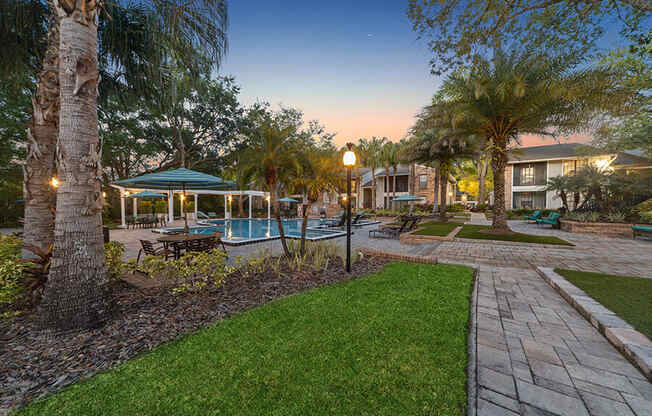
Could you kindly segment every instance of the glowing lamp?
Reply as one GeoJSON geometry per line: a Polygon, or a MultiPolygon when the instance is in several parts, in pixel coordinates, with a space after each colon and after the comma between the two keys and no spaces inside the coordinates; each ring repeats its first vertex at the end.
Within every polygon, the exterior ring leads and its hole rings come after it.
{"type": "Polygon", "coordinates": [[[55,177],[53,177],[50,182],[51,186],[55,188],[59,186],[59,182],[57,178],[55,177]]]}
{"type": "Polygon", "coordinates": [[[349,150],[345,151],[345,152],[343,156],[343,163],[345,167],[351,167],[355,166],[356,160],[356,156],[354,152],[352,151],[350,147],[349,146],[349,150]]]}
{"type": "Polygon", "coordinates": [[[129,196],[130,192],[129,191],[125,191],[124,194],[124,196],[129,196]]]}
{"type": "Polygon", "coordinates": [[[107,195],[106,192],[102,192],[103,199],[104,197],[105,199],[107,195]]]}

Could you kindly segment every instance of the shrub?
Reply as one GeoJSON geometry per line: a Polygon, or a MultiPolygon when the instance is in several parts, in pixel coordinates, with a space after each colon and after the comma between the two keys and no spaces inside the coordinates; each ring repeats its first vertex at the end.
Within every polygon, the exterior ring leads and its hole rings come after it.
{"type": "MultiPolygon", "coordinates": [[[[175,295],[190,290],[200,290],[210,284],[217,288],[222,284],[226,276],[236,269],[226,264],[226,254],[220,249],[214,249],[208,252],[186,252],[180,259],[169,260],[156,256],[147,256],[138,268],[139,271],[152,278],[168,280],[174,283],[172,291],[175,295]]],[[[137,265],[133,260],[126,264],[128,269],[135,270],[137,265]]]]}
{"type": "Polygon", "coordinates": [[[619,223],[624,221],[626,216],[624,213],[615,211],[613,212],[608,213],[606,217],[609,222],[619,223]]]}
{"type": "Polygon", "coordinates": [[[111,280],[116,280],[120,278],[124,270],[124,264],[121,260],[125,250],[125,246],[121,243],[116,241],[112,241],[104,244],[105,253],[105,257],[107,269],[107,277],[111,280]]]}

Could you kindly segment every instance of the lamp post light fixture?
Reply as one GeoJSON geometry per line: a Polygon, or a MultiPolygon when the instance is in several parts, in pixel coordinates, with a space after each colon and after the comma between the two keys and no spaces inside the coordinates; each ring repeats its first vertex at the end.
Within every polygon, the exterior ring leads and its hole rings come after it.
{"type": "Polygon", "coordinates": [[[52,187],[57,188],[59,186],[59,182],[57,178],[55,177],[53,177],[50,183],[52,187]]]}
{"type": "Polygon", "coordinates": [[[347,143],[347,150],[343,156],[343,163],[347,170],[347,193],[345,201],[347,205],[346,208],[347,212],[346,216],[347,230],[347,242],[346,265],[346,270],[349,274],[351,271],[351,192],[352,170],[356,163],[356,156],[352,149],[353,145],[352,143],[347,143]]]}

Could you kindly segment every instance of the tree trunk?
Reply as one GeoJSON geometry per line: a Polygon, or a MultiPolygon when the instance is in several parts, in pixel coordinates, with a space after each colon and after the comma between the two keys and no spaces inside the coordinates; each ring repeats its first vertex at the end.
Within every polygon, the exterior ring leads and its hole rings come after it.
{"type": "Polygon", "coordinates": [[[482,157],[478,164],[478,179],[479,183],[478,188],[478,203],[483,203],[486,199],[486,183],[487,165],[487,161],[482,157]]]}
{"type": "Polygon", "coordinates": [[[309,211],[311,204],[303,204],[303,218],[301,232],[300,251],[300,253],[303,257],[305,254],[305,249],[306,235],[309,211]]]}
{"type": "Polygon", "coordinates": [[[362,189],[361,188],[361,180],[359,170],[359,164],[360,163],[356,162],[356,168],[355,166],[356,172],[356,202],[355,207],[356,211],[359,208],[361,199],[362,198],[361,193],[362,189]]]}
{"type": "Polygon", "coordinates": [[[371,206],[374,211],[377,207],[376,202],[376,185],[375,174],[375,170],[372,166],[372,202],[371,206]]]}
{"type": "Polygon", "coordinates": [[[111,311],[111,305],[106,288],[107,283],[103,245],[102,218],[103,199],[100,188],[101,169],[97,114],[97,88],[99,80],[97,65],[97,41],[96,10],[92,3],[81,4],[81,0],[76,1],[76,10],[68,10],[69,3],[58,2],[56,7],[60,17],[60,64],[59,73],[61,109],[59,127],[60,131],[57,154],[60,184],[57,191],[57,214],[55,222],[55,236],[52,264],[40,309],[41,322],[47,328],[66,330],[96,327],[106,321],[111,311]]]}
{"type": "Polygon", "coordinates": [[[278,201],[278,190],[276,184],[271,187],[273,190],[272,194],[273,196],[273,200],[275,212],[275,216],[278,224],[280,238],[284,253],[287,258],[291,255],[287,246],[282,221],[280,213],[280,204],[278,201]]]}
{"type": "Polygon", "coordinates": [[[433,208],[432,213],[433,217],[437,213],[438,209],[438,203],[440,184],[440,176],[441,167],[437,167],[436,169],[435,178],[434,189],[433,208]]]}
{"type": "Polygon", "coordinates": [[[183,141],[182,132],[182,128],[178,126],[177,130],[177,134],[178,148],[180,160],[180,168],[185,168],[186,166],[186,155],[185,144],[183,141]]]}
{"type": "Polygon", "coordinates": [[[506,233],[510,231],[507,222],[505,207],[505,168],[507,160],[506,138],[497,138],[492,149],[492,156],[491,163],[494,179],[494,196],[493,213],[492,230],[498,232],[504,232],[506,233]]]}
{"type": "MultiPolygon", "coordinates": [[[[35,245],[45,252],[54,240],[54,227],[56,196],[56,190],[50,186],[54,168],[59,117],[59,25],[57,17],[53,17],[50,22],[47,44],[41,72],[37,76],[36,93],[32,100],[33,110],[33,118],[27,130],[28,143],[27,148],[27,156],[24,167],[24,197],[25,201],[23,243],[27,245],[35,245]]],[[[30,258],[35,257],[27,251],[23,251],[23,257],[30,258]]]]}
{"type": "Polygon", "coordinates": [[[444,168],[440,167],[441,171],[439,176],[441,192],[440,193],[440,199],[439,216],[441,221],[448,221],[447,212],[447,200],[446,202],[447,190],[448,178],[449,174],[448,169],[444,168]]]}

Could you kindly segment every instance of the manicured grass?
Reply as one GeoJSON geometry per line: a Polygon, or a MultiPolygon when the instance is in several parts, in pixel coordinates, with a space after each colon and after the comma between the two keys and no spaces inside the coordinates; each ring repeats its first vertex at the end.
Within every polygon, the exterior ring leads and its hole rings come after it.
{"type": "Polygon", "coordinates": [[[456,237],[461,238],[506,241],[531,243],[574,246],[571,243],[553,236],[542,236],[519,233],[503,234],[497,234],[487,233],[486,231],[490,230],[491,226],[477,225],[470,225],[466,224],[457,234],[456,237]]]}
{"type": "Polygon", "coordinates": [[[473,274],[470,268],[457,266],[395,263],[368,277],[317,289],[281,299],[218,323],[195,334],[156,349],[152,352],[84,382],[78,383],[58,394],[23,409],[21,415],[249,415],[411,415],[415,414],[464,415],[469,303],[473,274]]]}
{"type": "Polygon", "coordinates": [[[560,269],[554,270],[574,285],[585,291],[588,295],[619,316],[628,323],[652,340],[652,279],[637,277],[615,275],[560,269]]]}
{"type": "Polygon", "coordinates": [[[462,225],[462,223],[449,221],[445,222],[431,221],[433,222],[427,222],[419,225],[419,230],[411,233],[415,235],[440,236],[446,236],[451,232],[457,227],[462,225]]]}

